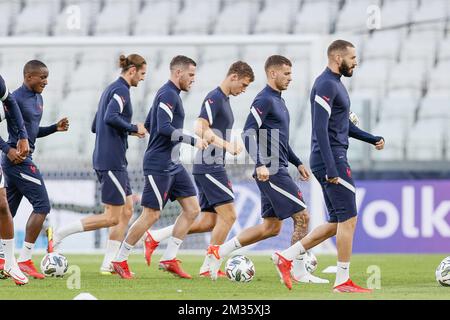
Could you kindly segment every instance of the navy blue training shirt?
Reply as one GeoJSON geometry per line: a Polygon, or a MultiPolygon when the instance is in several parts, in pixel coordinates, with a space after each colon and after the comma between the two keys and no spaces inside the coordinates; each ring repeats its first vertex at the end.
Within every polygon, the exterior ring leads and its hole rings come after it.
{"type": "Polygon", "coordinates": [[[338,173],[336,167],[336,162],[343,161],[347,161],[347,151],[349,143],[348,136],[373,144],[379,141],[383,137],[377,137],[365,132],[354,125],[349,119],[350,109],[350,99],[347,91],[340,79],[342,75],[334,73],[327,67],[325,71],[316,79],[312,89],[310,97],[312,118],[312,127],[311,148],[310,165],[312,170],[315,171],[325,168],[328,177],[338,177],[338,173]]]}
{"type": "MultiPolygon", "coordinates": [[[[3,78],[0,75],[0,100],[2,104],[0,111],[5,111],[0,113],[0,121],[7,119],[8,131],[14,132],[18,140],[19,139],[27,139],[28,135],[26,129],[21,112],[17,103],[14,97],[9,91],[5,82],[3,78]]],[[[7,154],[11,146],[0,137],[0,149],[6,154],[7,154]]],[[[14,144],[13,148],[17,148],[14,144]]]]}
{"type": "Polygon", "coordinates": [[[281,92],[276,91],[267,85],[256,97],[252,104],[250,111],[245,124],[243,136],[245,146],[247,151],[256,163],[256,167],[264,165],[269,168],[276,165],[280,168],[287,167],[289,162],[298,167],[302,163],[290,146],[289,141],[289,136],[290,116],[284,100],[281,96],[281,92]]]}
{"type": "Polygon", "coordinates": [[[96,133],[96,137],[95,146],[93,154],[93,165],[95,170],[123,170],[127,168],[126,152],[128,145],[127,139],[130,133],[135,133],[139,130],[136,125],[131,123],[133,111],[129,93],[130,86],[124,78],[120,77],[108,86],[102,94],[99,103],[97,112],[92,125],[92,132],[96,133]]]}
{"type": "MultiPolygon", "coordinates": [[[[56,124],[46,127],[40,127],[40,120],[41,122],[44,107],[42,95],[31,90],[24,84],[12,93],[20,109],[28,136],[30,152],[28,156],[31,160],[31,156],[35,148],[36,139],[56,132],[57,128],[56,124]]],[[[15,148],[18,140],[17,130],[8,121],[8,129],[9,137],[8,142],[9,146],[15,148]]]]}
{"type": "MultiPolygon", "coordinates": [[[[229,97],[224,94],[220,87],[219,87],[208,93],[202,105],[199,117],[208,121],[210,127],[213,132],[224,140],[230,142],[230,131],[234,122],[234,118],[229,99],[229,97]]],[[[212,144],[210,144],[207,149],[197,151],[193,168],[193,174],[202,174],[225,171],[225,151],[212,144]]]]}
{"type": "Polygon", "coordinates": [[[179,146],[180,142],[195,145],[196,141],[195,137],[183,131],[185,114],[182,101],[179,95],[181,90],[170,80],[158,90],[145,122],[145,126],[150,134],[149,142],[144,156],[143,165],[144,175],[172,175],[182,170],[183,168],[179,159],[179,146]]]}

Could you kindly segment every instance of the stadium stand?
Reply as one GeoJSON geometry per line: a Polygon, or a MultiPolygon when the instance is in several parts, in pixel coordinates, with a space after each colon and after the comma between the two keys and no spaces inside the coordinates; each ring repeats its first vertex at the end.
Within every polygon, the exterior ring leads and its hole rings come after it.
{"type": "MultiPolygon", "coordinates": [[[[200,35],[245,35],[310,34],[334,38],[341,37],[351,39],[357,46],[360,64],[351,79],[345,79],[355,108],[368,115],[369,121],[364,122],[365,129],[382,133],[393,147],[382,153],[369,153],[372,161],[433,160],[450,159],[450,144],[446,138],[449,131],[443,123],[449,120],[450,83],[448,76],[450,69],[449,2],[445,0],[343,0],[339,1],[323,0],[138,0],[128,1],[106,0],[25,0],[21,1],[0,1],[0,11],[7,13],[0,21],[0,36],[7,37],[42,37],[83,36],[92,37],[173,35],[177,36],[200,35]],[[381,16],[381,29],[369,31],[366,26],[368,5],[378,5],[381,16]],[[67,17],[78,11],[81,15],[79,28],[71,28],[67,17]],[[366,99],[370,108],[360,107],[366,99]],[[429,133],[424,141],[422,135],[424,131],[429,133]]],[[[198,73],[194,89],[186,95],[187,123],[192,124],[204,95],[219,83],[230,63],[238,59],[246,60],[255,68],[256,80],[244,95],[232,101],[238,111],[236,125],[242,126],[252,99],[265,83],[263,65],[266,57],[275,53],[288,55],[294,63],[294,78],[290,89],[284,95],[291,112],[293,131],[302,137],[294,141],[304,158],[308,153],[310,125],[308,96],[313,74],[310,65],[310,51],[291,45],[206,45],[143,47],[141,52],[149,61],[149,79],[132,91],[136,119],[143,121],[156,91],[167,80],[169,60],[176,54],[186,54],[198,62],[198,73]]],[[[63,48],[41,47],[37,50],[21,46],[5,48],[0,54],[0,68],[11,89],[20,86],[22,65],[29,59],[40,58],[50,67],[49,85],[44,94],[46,110],[43,122],[51,122],[64,115],[71,117],[71,148],[54,136],[39,144],[39,153],[45,154],[49,147],[60,158],[76,156],[89,164],[94,136],[88,133],[101,90],[118,75],[114,63],[121,49],[63,48]],[[78,143],[77,137],[83,137],[84,143],[78,143]]],[[[366,152],[359,145],[351,154],[352,159],[362,159],[366,152]]],[[[141,152],[129,153],[133,161],[140,162],[141,152]]],[[[130,148],[142,147],[141,142],[132,141],[130,148]]]]}

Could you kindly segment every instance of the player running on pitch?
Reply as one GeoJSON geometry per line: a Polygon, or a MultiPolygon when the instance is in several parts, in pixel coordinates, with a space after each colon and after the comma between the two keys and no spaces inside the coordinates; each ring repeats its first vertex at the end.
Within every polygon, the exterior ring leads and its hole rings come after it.
{"type": "MultiPolygon", "coordinates": [[[[266,87],[256,96],[245,124],[243,136],[246,148],[256,164],[254,176],[261,194],[261,203],[263,223],[243,230],[239,235],[221,245],[215,254],[210,254],[210,275],[213,280],[217,278],[218,272],[222,259],[234,251],[238,249],[279,234],[284,219],[291,217],[294,223],[294,231],[306,224],[308,220],[308,213],[300,190],[288,173],[288,163],[294,164],[299,172],[302,180],[309,180],[310,174],[291,148],[289,142],[289,131],[290,119],[288,110],[281,96],[282,91],[287,89],[291,80],[291,61],[283,56],[275,55],[268,58],[265,64],[265,69],[268,83],[266,87]]],[[[283,252],[274,254],[273,258],[282,279],[288,288],[292,289],[291,272],[291,260],[298,256],[298,252],[290,247],[283,252]]],[[[310,274],[304,274],[298,281],[307,282],[326,283],[329,281],[321,279],[310,274]]]]}
{"type": "MultiPolygon", "coordinates": [[[[26,158],[29,152],[29,147],[28,136],[21,113],[16,101],[13,96],[9,91],[3,78],[0,76],[0,109],[0,121],[7,119],[8,125],[15,133],[18,138],[15,145],[11,146],[0,137],[0,148],[9,160],[11,162],[15,164],[23,162],[26,158]]],[[[2,276],[11,277],[17,285],[23,285],[28,283],[28,279],[21,270],[16,260],[14,253],[14,243],[15,245],[13,217],[8,204],[4,172],[0,169],[0,236],[4,258],[0,258],[0,273],[2,276]]]]}
{"type": "MultiPolygon", "coordinates": [[[[342,40],[335,40],[328,48],[328,66],[322,74],[317,78],[311,91],[312,133],[312,150],[310,158],[310,163],[313,173],[322,186],[323,193],[329,216],[328,222],[316,228],[299,242],[298,249],[302,252],[310,249],[336,234],[336,242],[338,255],[336,279],[334,285],[334,292],[366,293],[372,292],[353,283],[349,276],[350,262],[354,232],[357,220],[357,211],[355,197],[355,186],[353,181],[350,167],[347,161],[348,136],[374,145],[377,150],[384,149],[384,139],[379,136],[374,136],[358,128],[349,120],[350,106],[350,101],[348,93],[341,81],[342,76],[351,77],[357,64],[355,47],[352,43],[342,40]]],[[[303,263],[302,270],[306,272],[303,263]]]]}
{"type": "MultiPolygon", "coordinates": [[[[28,135],[28,139],[30,147],[30,154],[21,162],[13,162],[5,153],[2,158],[2,165],[7,184],[7,196],[12,215],[16,215],[18,208],[23,197],[27,198],[33,207],[33,211],[30,215],[27,222],[24,243],[18,261],[20,269],[29,276],[39,279],[46,278],[36,268],[32,260],[32,255],[35,243],[41,231],[45,220],[51,209],[49,199],[44,181],[38,168],[32,160],[32,154],[35,149],[36,138],[41,138],[59,131],[67,131],[69,127],[69,122],[67,118],[63,118],[55,124],[47,127],[41,127],[40,123],[44,109],[42,94],[48,82],[49,69],[42,61],[32,60],[25,64],[23,71],[24,81],[22,86],[12,93],[20,109],[28,135]]],[[[8,122],[9,146],[13,148],[19,139],[14,123],[8,122]]]]}
{"type": "MultiPolygon", "coordinates": [[[[250,66],[246,62],[239,61],[232,64],[229,69],[226,77],[218,87],[207,94],[203,102],[200,113],[196,123],[196,134],[212,143],[206,150],[197,152],[193,168],[193,174],[198,191],[201,210],[201,217],[195,221],[189,230],[189,234],[212,231],[211,235],[210,244],[207,250],[207,254],[215,252],[220,244],[223,244],[236,218],[236,213],[234,205],[234,194],[225,167],[225,151],[236,156],[244,149],[237,141],[230,142],[232,126],[234,122],[234,118],[229,99],[229,95],[236,96],[244,92],[248,86],[254,79],[254,74],[250,66]]],[[[145,242],[145,257],[148,265],[150,265],[152,252],[158,247],[159,242],[171,236],[174,225],[157,230],[148,230],[145,242]]],[[[209,276],[208,263],[208,256],[206,256],[199,273],[202,276],[209,276]]],[[[224,276],[223,272],[219,270],[219,275],[224,276]]]]}
{"type": "Polygon", "coordinates": [[[91,130],[96,134],[95,148],[93,154],[93,165],[101,186],[102,201],[105,205],[105,210],[102,214],[89,216],[73,223],[58,228],[53,235],[53,243],[56,250],[61,241],[71,234],[110,227],[110,231],[106,254],[100,271],[104,273],[112,273],[111,261],[116,255],[125,234],[133,210],[132,192],[128,176],[127,167],[126,151],[128,147],[128,135],[144,138],[147,131],[142,123],[132,124],[133,111],[130,96],[130,86],[137,87],[140,81],[145,79],[148,64],[142,56],[136,54],[132,54],[126,57],[121,54],[119,63],[121,70],[121,76],[106,88],[101,97],[91,130]]]}
{"type": "Polygon", "coordinates": [[[179,150],[181,142],[195,146],[200,149],[205,149],[208,145],[207,141],[201,138],[196,138],[190,134],[183,131],[185,113],[180,95],[180,91],[189,91],[195,78],[196,64],[193,60],[185,56],[175,56],[170,63],[170,80],[159,89],[154,100],[144,125],[150,131],[150,138],[143,162],[143,169],[145,177],[145,183],[141,203],[144,208],[142,213],[132,226],[121,246],[118,254],[112,263],[114,269],[121,278],[128,279],[132,278],[127,261],[132,249],[145,233],[159,218],[161,212],[169,199],[172,201],[176,200],[180,203],[182,210],[176,221],[166,249],[159,263],[159,268],[182,278],[193,278],[181,269],[180,262],[176,257],[178,250],[191,226],[199,213],[200,209],[195,188],[188,173],[179,160],[179,150]]]}

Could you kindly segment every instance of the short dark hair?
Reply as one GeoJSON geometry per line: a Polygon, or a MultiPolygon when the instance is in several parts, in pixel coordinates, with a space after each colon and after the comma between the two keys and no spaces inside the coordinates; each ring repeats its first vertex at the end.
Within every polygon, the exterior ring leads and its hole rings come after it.
{"type": "Polygon", "coordinates": [[[170,70],[173,70],[175,67],[180,66],[187,68],[190,65],[196,66],[196,62],[192,59],[186,56],[182,55],[178,55],[173,58],[170,63],[170,70]]]}
{"type": "Polygon", "coordinates": [[[36,60],[29,60],[25,65],[23,69],[23,73],[24,75],[30,73],[36,72],[38,70],[42,68],[47,68],[47,67],[42,61],[36,60]]]}
{"type": "Polygon", "coordinates": [[[334,40],[329,46],[327,51],[327,55],[330,57],[334,52],[339,51],[341,52],[348,49],[349,47],[354,48],[354,46],[351,42],[344,40],[334,40]]]}
{"type": "Polygon", "coordinates": [[[273,55],[269,57],[268,58],[265,63],[265,71],[267,72],[270,67],[275,66],[279,66],[286,65],[292,67],[292,65],[291,61],[287,58],[283,56],[279,55],[273,55]]]}
{"type": "Polygon", "coordinates": [[[250,65],[249,66],[246,62],[240,61],[238,61],[233,63],[230,67],[228,71],[227,76],[229,76],[232,74],[237,74],[239,79],[241,79],[247,77],[249,78],[251,82],[253,82],[255,77],[252,69],[250,65]]]}

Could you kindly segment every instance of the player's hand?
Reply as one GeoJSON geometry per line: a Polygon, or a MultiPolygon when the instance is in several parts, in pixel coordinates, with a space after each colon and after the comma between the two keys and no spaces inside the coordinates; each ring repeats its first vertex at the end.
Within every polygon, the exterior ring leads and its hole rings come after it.
{"type": "Polygon", "coordinates": [[[26,158],[29,153],[29,144],[28,139],[19,139],[17,143],[17,151],[21,158],[26,158]]]}
{"type": "Polygon", "coordinates": [[[327,178],[327,182],[330,183],[335,184],[339,184],[339,177],[330,177],[332,178],[327,178]]]}
{"type": "Polygon", "coordinates": [[[304,181],[308,181],[310,177],[310,173],[309,172],[304,165],[299,165],[298,168],[298,170],[300,174],[300,180],[304,181]]]}
{"type": "Polygon", "coordinates": [[[147,133],[148,133],[143,123],[137,123],[137,125],[138,131],[135,133],[133,133],[130,135],[137,136],[140,138],[144,138],[147,133]]]}
{"type": "Polygon", "coordinates": [[[208,143],[206,139],[201,138],[197,138],[195,145],[195,147],[201,150],[203,150],[207,148],[208,147],[208,143]]]}
{"type": "Polygon", "coordinates": [[[269,171],[267,167],[263,165],[264,166],[257,167],[256,169],[257,179],[260,181],[268,181],[269,179],[269,171]]]}
{"type": "Polygon", "coordinates": [[[18,164],[22,162],[27,158],[25,157],[20,155],[16,148],[10,148],[7,155],[8,159],[14,164],[18,164]]]}
{"type": "Polygon", "coordinates": [[[237,140],[232,141],[234,142],[228,143],[227,143],[226,147],[226,151],[232,155],[235,156],[241,153],[243,149],[243,145],[237,140]]]}
{"type": "Polygon", "coordinates": [[[58,121],[56,125],[57,125],[57,131],[67,131],[69,128],[69,121],[67,117],[64,118],[58,121]]]}
{"type": "Polygon", "coordinates": [[[375,148],[378,150],[380,150],[384,149],[385,142],[383,138],[381,139],[375,144],[375,148]]]}

